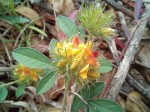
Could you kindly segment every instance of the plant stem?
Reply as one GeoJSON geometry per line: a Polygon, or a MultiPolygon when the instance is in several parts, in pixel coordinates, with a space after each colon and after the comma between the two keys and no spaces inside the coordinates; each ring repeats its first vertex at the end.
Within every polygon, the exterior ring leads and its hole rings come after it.
{"type": "Polygon", "coordinates": [[[5,83],[1,85],[0,86],[1,87],[8,86],[16,83],[20,81],[18,80],[14,81],[8,83],[5,83]]]}
{"type": "Polygon", "coordinates": [[[62,108],[61,112],[64,112],[65,110],[66,103],[67,93],[69,89],[70,81],[70,80],[67,76],[66,80],[65,89],[65,91],[62,103],[62,108]]]}

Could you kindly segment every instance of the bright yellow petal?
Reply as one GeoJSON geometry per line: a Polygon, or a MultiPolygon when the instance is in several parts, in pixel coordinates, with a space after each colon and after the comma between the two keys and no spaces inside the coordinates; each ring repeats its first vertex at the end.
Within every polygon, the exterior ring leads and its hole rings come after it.
{"type": "Polygon", "coordinates": [[[72,51],[69,47],[67,50],[66,48],[66,54],[68,58],[72,55],[72,51]]]}
{"type": "Polygon", "coordinates": [[[76,60],[81,61],[82,58],[84,54],[84,49],[73,59],[76,60]]]}
{"type": "Polygon", "coordinates": [[[66,45],[65,43],[64,49],[71,49],[73,47],[73,43],[67,43],[66,45]]]}
{"type": "Polygon", "coordinates": [[[79,44],[78,47],[79,49],[83,49],[86,48],[86,45],[83,43],[79,44]]]}
{"type": "Polygon", "coordinates": [[[72,70],[76,68],[79,64],[79,63],[80,62],[76,61],[72,63],[70,67],[70,70],[72,70]]]}
{"type": "Polygon", "coordinates": [[[62,46],[60,42],[57,42],[57,47],[58,49],[62,48],[62,46]]]}
{"type": "Polygon", "coordinates": [[[88,72],[89,66],[89,64],[88,64],[82,68],[79,72],[80,73],[84,72],[88,72]]]}
{"type": "Polygon", "coordinates": [[[85,72],[81,72],[83,73],[79,73],[80,77],[84,79],[87,79],[87,73],[85,72]]]}
{"type": "Polygon", "coordinates": [[[75,48],[73,49],[72,50],[72,54],[73,56],[79,53],[81,50],[75,48]]]}

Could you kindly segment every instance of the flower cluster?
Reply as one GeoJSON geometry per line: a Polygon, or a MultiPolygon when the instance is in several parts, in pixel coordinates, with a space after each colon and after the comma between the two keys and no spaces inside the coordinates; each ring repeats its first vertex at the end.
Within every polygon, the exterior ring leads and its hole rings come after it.
{"type": "Polygon", "coordinates": [[[108,39],[112,39],[110,38],[113,37],[116,31],[113,29],[109,27],[112,25],[114,19],[114,15],[112,10],[109,10],[105,11],[105,6],[103,2],[99,3],[98,1],[96,2],[90,2],[90,4],[86,3],[86,4],[82,6],[78,13],[77,18],[81,23],[81,24],[88,32],[94,36],[98,36],[99,38],[99,36],[106,40],[108,39]],[[99,4],[101,5],[98,5],[99,4]]]}
{"type": "Polygon", "coordinates": [[[76,35],[71,41],[67,42],[65,41],[61,42],[57,42],[56,47],[54,50],[55,54],[55,59],[57,56],[57,60],[56,65],[60,72],[64,74],[66,72],[70,74],[72,74],[72,76],[68,75],[70,77],[85,80],[89,80],[97,78],[100,76],[100,73],[98,69],[100,65],[96,58],[98,54],[98,52],[97,51],[93,52],[92,49],[92,41],[86,42],[88,43],[79,42],[78,38],[76,35]]]}
{"type": "Polygon", "coordinates": [[[21,64],[18,64],[17,66],[13,71],[14,78],[19,80],[21,82],[19,83],[25,82],[29,82],[38,81],[38,73],[39,73],[42,71],[38,69],[39,70],[35,69],[29,68],[21,64]]]}

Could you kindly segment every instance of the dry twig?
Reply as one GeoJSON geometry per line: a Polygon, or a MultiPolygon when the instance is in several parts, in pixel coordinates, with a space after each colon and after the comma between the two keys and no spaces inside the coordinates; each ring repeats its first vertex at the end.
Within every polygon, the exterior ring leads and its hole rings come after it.
{"type": "Polygon", "coordinates": [[[131,34],[133,34],[131,40],[124,56],[124,58],[120,64],[120,67],[119,65],[118,70],[114,77],[114,78],[110,86],[110,91],[109,89],[107,96],[105,96],[109,99],[115,99],[115,98],[118,94],[124,81],[125,81],[125,79],[128,73],[128,71],[133,60],[134,60],[134,56],[138,50],[138,46],[141,39],[141,35],[145,27],[148,20],[149,19],[144,17],[147,17],[147,15],[150,16],[150,5],[146,5],[146,9],[145,12],[142,17],[145,18],[144,20],[143,18],[134,33],[131,34]]]}

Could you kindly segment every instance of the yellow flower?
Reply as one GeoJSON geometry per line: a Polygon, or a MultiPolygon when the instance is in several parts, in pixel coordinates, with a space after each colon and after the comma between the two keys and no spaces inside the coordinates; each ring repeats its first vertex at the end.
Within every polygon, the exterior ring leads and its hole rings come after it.
{"type": "Polygon", "coordinates": [[[19,82],[22,82],[26,80],[29,81],[38,81],[38,73],[42,71],[40,70],[33,69],[23,66],[25,65],[19,64],[18,64],[16,68],[15,68],[13,72],[14,78],[18,78],[17,79],[21,81],[19,82]]]}
{"type": "Polygon", "coordinates": [[[83,79],[87,79],[87,75],[89,68],[89,64],[86,65],[86,66],[82,68],[79,72],[79,74],[83,79]]]}
{"type": "Polygon", "coordinates": [[[66,64],[66,60],[61,60],[57,63],[57,67],[61,67],[60,68],[65,66],[66,64]]]}
{"type": "MultiPolygon", "coordinates": [[[[56,66],[60,72],[58,73],[63,73],[65,74],[67,72],[73,73],[69,76],[72,77],[77,77],[77,79],[82,78],[84,80],[89,80],[91,78],[93,79],[98,78],[99,74],[99,72],[97,72],[97,70],[95,66],[99,66],[97,65],[99,64],[96,58],[97,55],[94,55],[92,49],[91,50],[93,43],[92,41],[88,41],[87,43],[79,42],[78,37],[76,36],[72,39],[71,43],[70,40],[68,43],[67,41],[57,42],[56,47],[54,51],[55,51],[55,59],[59,62],[56,62],[56,66]],[[96,69],[93,69],[94,68],[96,69]],[[76,74],[78,75],[75,75],[76,74]]],[[[98,52],[95,53],[98,54],[98,52]]]]}

